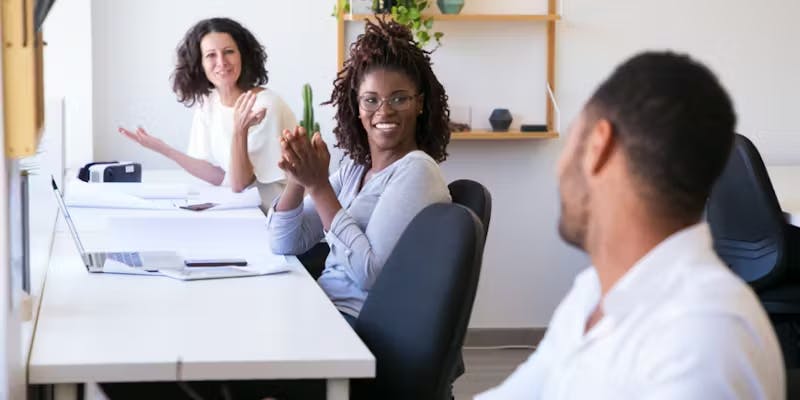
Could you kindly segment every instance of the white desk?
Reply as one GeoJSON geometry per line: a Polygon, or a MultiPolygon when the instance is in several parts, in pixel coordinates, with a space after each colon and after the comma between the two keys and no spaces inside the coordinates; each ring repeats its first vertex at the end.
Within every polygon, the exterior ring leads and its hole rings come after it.
{"type": "Polygon", "coordinates": [[[786,165],[782,166],[767,166],[768,173],[777,197],[783,211],[789,215],[789,222],[793,225],[800,226],[800,165],[786,165]]]}
{"type": "MultiPolygon", "coordinates": [[[[329,399],[348,399],[348,379],[374,376],[376,360],[313,280],[293,256],[290,261],[297,267],[288,274],[246,278],[185,282],[157,276],[133,276],[87,273],[61,220],[56,235],[29,363],[29,384],[67,384],[57,387],[56,394],[74,395],[77,383],[196,380],[281,379],[327,379],[329,399]]],[[[173,219],[160,230],[137,240],[146,249],[170,248],[195,254],[240,255],[254,264],[269,257],[264,216],[257,208],[248,212],[237,210],[227,220],[220,214],[195,214],[195,219],[173,219]],[[241,228],[210,237],[196,233],[198,225],[226,223],[241,228]],[[185,224],[184,234],[177,234],[185,224]]],[[[118,211],[94,210],[72,217],[94,220],[78,228],[87,249],[103,249],[118,246],[121,236],[114,233],[124,229],[106,230],[108,218],[118,211]]]]}

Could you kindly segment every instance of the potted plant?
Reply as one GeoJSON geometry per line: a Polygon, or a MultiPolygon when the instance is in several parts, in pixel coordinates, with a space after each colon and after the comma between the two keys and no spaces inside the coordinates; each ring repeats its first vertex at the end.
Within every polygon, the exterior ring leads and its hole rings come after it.
{"type": "MultiPolygon", "coordinates": [[[[432,32],[434,17],[422,15],[430,5],[429,0],[372,0],[372,8],[373,12],[384,12],[389,11],[393,19],[399,23],[408,27],[412,32],[420,47],[423,48],[433,40],[437,43],[433,51],[441,45],[442,32],[432,32]]],[[[334,15],[340,13],[346,13],[350,11],[350,0],[336,0],[337,2],[334,8],[334,15]]]]}

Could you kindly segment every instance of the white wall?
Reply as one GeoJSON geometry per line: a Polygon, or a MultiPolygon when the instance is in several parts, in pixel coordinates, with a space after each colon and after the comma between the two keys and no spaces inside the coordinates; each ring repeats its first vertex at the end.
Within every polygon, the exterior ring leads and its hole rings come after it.
{"type": "Polygon", "coordinates": [[[671,1],[647,0],[567,0],[564,5],[565,20],[560,26],[558,66],[559,93],[565,115],[572,115],[598,82],[611,72],[616,63],[637,51],[646,48],[671,48],[689,53],[709,65],[719,76],[733,97],[739,118],[738,130],[753,139],[768,163],[800,163],[800,121],[797,116],[800,87],[800,53],[797,49],[800,28],[796,20],[800,12],[800,2],[793,0],[675,0],[671,1]]]}
{"type": "Polygon", "coordinates": [[[91,0],[64,0],[55,2],[43,26],[43,37],[48,44],[44,51],[44,65],[45,99],[65,99],[65,162],[67,167],[72,168],[79,167],[93,159],[93,145],[92,141],[93,123],[92,84],[92,35],[91,0]]]}
{"type": "MultiPolygon", "coordinates": [[[[716,70],[733,96],[740,118],[739,131],[754,137],[768,162],[800,162],[800,123],[794,119],[800,85],[800,53],[794,51],[800,28],[792,19],[800,13],[800,3],[793,0],[673,0],[568,0],[564,5],[565,20],[559,23],[556,84],[562,111],[562,131],[600,81],[621,61],[641,49],[667,47],[690,52],[716,70]]],[[[299,89],[305,81],[313,84],[317,98],[329,93],[335,72],[335,21],[329,15],[333,0],[295,0],[291,2],[117,0],[92,2],[95,152],[98,159],[118,158],[142,160],[146,167],[165,167],[169,163],[116,137],[115,126],[141,124],[180,149],[186,145],[190,114],[174,101],[168,79],[172,68],[174,47],[187,28],[198,19],[214,15],[232,16],[253,30],[269,51],[270,86],[280,92],[299,115],[301,106],[299,89]]],[[[557,303],[569,287],[574,274],[588,262],[584,256],[561,243],[556,232],[558,205],[554,165],[565,138],[533,142],[454,142],[449,149],[451,158],[442,166],[449,180],[466,177],[483,182],[493,194],[494,210],[472,327],[544,327],[557,303]]],[[[446,33],[444,46],[434,56],[435,70],[448,89],[453,106],[472,105],[474,126],[485,126],[491,107],[508,106],[515,115],[515,123],[543,121],[543,85],[544,45],[543,26],[485,23],[437,23],[434,27],[446,33]]],[[[464,12],[543,12],[545,0],[468,0],[464,12]]],[[[326,119],[332,115],[331,110],[319,110],[326,119]]]]}

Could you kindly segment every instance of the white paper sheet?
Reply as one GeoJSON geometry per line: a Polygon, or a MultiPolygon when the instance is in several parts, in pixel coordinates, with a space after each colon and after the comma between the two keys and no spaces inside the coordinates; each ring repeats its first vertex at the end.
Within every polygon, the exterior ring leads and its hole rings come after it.
{"type": "Polygon", "coordinates": [[[257,188],[253,187],[239,193],[234,193],[227,187],[204,187],[192,189],[198,193],[193,193],[187,201],[188,204],[215,203],[215,206],[203,211],[204,212],[235,209],[260,207],[261,203],[261,198],[257,188]]]}
{"type": "Polygon", "coordinates": [[[129,183],[107,182],[109,183],[90,183],[96,188],[113,192],[128,194],[144,199],[186,199],[189,193],[189,185],[176,183],[147,183],[143,182],[129,183]]]}
{"type": "Polygon", "coordinates": [[[68,191],[65,195],[65,203],[70,207],[118,208],[127,209],[175,209],[175,206],[167,202],[152,201],[140,198],[133,195],[104,188],[100,185],[87,183],[79,180],[74,180],[68,187],[68,191]]]}

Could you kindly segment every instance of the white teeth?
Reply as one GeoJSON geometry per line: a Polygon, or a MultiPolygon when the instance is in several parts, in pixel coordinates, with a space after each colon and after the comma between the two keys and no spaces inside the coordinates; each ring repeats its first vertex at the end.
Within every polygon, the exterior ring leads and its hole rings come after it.
{"type": "Polygon", "coordinates": [[[379,123],[375,124],[375,127],[379,129],[392,129],[397,127],[397,124],[393,123],[379,123]]]}

